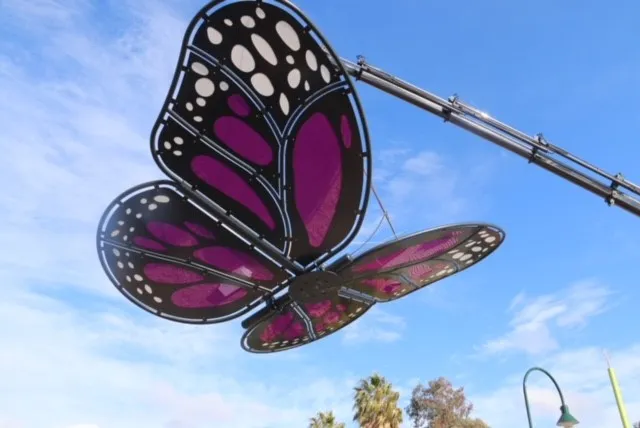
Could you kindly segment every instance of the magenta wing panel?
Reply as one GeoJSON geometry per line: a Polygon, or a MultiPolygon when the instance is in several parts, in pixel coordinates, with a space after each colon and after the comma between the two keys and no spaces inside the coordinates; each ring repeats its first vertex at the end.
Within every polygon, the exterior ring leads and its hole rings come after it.
{"type": "Polygon", "coordinates": [[[494,251],[504,240],[504,232],[492,225],[471,224],[442,227],[416,234],[375,248],[363,254],[341,270],[339,274],[345,281],[345,287],[368,295],[379,301],[388,301],[397,299],[476,264],[494,251]]]}
{"type": "Polygon", "coordinates": [[[300,305],[293,303],[287,303],[281,311],[273,311],[271,315],[247,329],[242,339],[242,347],[250,352],[263,353],[283,351],[314,342],[330,335],[342,329],[371,309],[369,305],[334,295],[317,301],[300,305]]]}
{"type": "Polygon", "coordinates": [[[242,283],[180,263],[166,260],[131,249],[123,248],[103,241],[100,245],[101,260],[106,271],[117,289],[138,306],[163,318],[189,323],[208,323],[228,320],[242,314],[244,309],[263,295],[259,291],[242,283]]]}
{"type": "Polygon", "coordinates": [[[218,215],[231,216],[285,257],[304,266],[327,258],[341,249],[355,236],[362,220],[368,197],[371,161],[368,136],[355,91],[340,62],[310,25],[305,25],[306,18],[277,4],[221,1],[212,3],[193,20],[187,31],[179,63],[169,95],[154,127],[151,143],[154,157],[161,169],[173,179],[196,192],[206,206],[216,210],[218,215]]]}
{"type": "MultiPolygon", "coordinates": [[[[126,287],[136,285],[134,290],[143,289],[140,278],[156,290],[154,282],[165,284],[162,280],[156,280],[155,268],[151,268],[151,274],[144,269],[148,262],[168,264],[204,277],[184,284],[196,287],[180,292],[185,299],[210,292],[228,296],[225,305],[216,308],[208,318],[226,316],[247,305],[289,279],[288,274],[277,265],[229,230],[221,221],[205,213],[171,182],[154,182],[133,189],[117,198],[107,211],[101,223],[99,234],[99,248],[102,255],[103,265],[120,291],[128,290],[131,296],[138,297],[126,287]],[[125,267],[133,262],[137,270],[118,276],[127,270],[120,267],[124,263],[125,267]],[[140,259],[136,261],[122,259],[122,254],[140,259]],[[241,291],[233,292],[233,287],[242,287],[241,291]],[[129,282],[129,278],[138,278],[138,281],[129,282]]],[[[162,302],[157,302],[149,295],[141,294],[148,299],[142,302],[147,306],[184,319],[184,313],[173,312],[163,306],[173,301],[165,295],[161,297],[162,302]]],[[[194,311],[197,320],[202,319],[202,312],[194,311]]],[[[161,290],[178,291],[166,285],[161,290]]],[[[166,268],[160,272],[170,272],[166,268]]]]}

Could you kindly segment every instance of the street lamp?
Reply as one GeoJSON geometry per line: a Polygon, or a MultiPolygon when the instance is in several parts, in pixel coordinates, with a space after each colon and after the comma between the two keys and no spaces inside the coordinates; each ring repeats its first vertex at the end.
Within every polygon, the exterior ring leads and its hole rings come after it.
{"type": "Polygon", "coordinates": [[[544,374],[552,381],[559,394],[561,402],[561,408],[560,406],[561,415],[556,425],[560,427],[571,428],[580,423],[576,418],[572,416],[567,405],[565,403],[564,397],[558,384],[549,372],[539,367],[533,367],[526,372],[523,379],[523,391],[529,427],[529,428],[533,428],[526,386],[526,382],[528,377],[531,372],[536,371],[542,372],[544,374]]]}

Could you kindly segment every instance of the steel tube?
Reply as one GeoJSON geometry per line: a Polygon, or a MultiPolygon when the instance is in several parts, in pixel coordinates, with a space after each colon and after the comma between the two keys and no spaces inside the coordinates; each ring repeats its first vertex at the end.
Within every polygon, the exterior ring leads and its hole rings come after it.
{"type": "Polygon", "coordinates": [[[343,66],[350,75],[361,81],[437,116],[486,140],[490,141],[567,180],[601,197],[610,205],[617,205],[631,213],[640,216],[640,200],[613,188],[613,185],[619,185],[635,193],[640,187],[623,179],[619,179],[555,146],[544,144],[492,118],[482,118],[477,110],[463,104],[458,108],[455,102],[451,102],[401,80],[383,71],[370,66],[363,62],[356,64],[350,61],[342,59],[343,66]],[[611,184],[603,183],[567,164],[553,158],[552,154],[558,154],[592,172],[611,180],[611,184]],[[473,114],[465,113],[464,109],[473,109],[473,114]]]}

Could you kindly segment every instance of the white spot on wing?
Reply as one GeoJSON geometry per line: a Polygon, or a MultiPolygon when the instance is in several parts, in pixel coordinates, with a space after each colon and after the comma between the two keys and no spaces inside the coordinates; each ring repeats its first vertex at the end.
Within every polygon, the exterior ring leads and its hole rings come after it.
{"type": "MultiPolygon", "coordinates": [[[[214,92],[215,88],[214,83],[210,79],[206,78],[201,78],[196,81],[195,85],[195,89],[198,95],[203,97],[207,97],[211,96],[214,92]]],[[[190,111],[192,108],[187,107],[190,111]]]]}
{"type": "Polygon", "coordinates": [[[209,40],[212,44],[217,45],[221,43],[223,39],[222,35],[219,31],[212,27],[208,27],[207,30],[207,35],[209,40]]]}
{"type": "Polygon", "coordinates": [[[305,56],[306,61],[308,66],[312,71],[316,71],[318,67],[318,65],[316,57],[311,50],[307,50],[305,56]]]}
{"type": "Polygon", "coordinates": [[[294,89],[297,88],[300,83],[301,78],[301,74],[299,70],[295,68],[288,73],[287,80],[290,87],[294,89]]]}
{"type": "Polygon", "coordinates": [[[330,81],[330,72],[328,68],[324,65],[321,65],[320,70],[321,76],[325,83],[329,83],[330,81]]]}
{"type": "Polygon", "coordinates": [[[252,34],[251,37],[254,46],[258,52],[266,61],[272,65],[276,66],[278,61],[274,51],[270,45],[265,39],[260,36],[256,34],[252,34]]]}
{"type": "Polygon", "coordinates": [[[231,59],[233,64],[241,71],[247,73],[252,72],[255,68],[255,61],[251,53],[243,46],[238,44],[233,47],[231,51],[231,59]]]}
{"type": "Polygon", "coordinates": [[[288,99],[284,93],[280,93],[279,103],[280,107],[284,115],[288,115],[289,113],[289,108],[290,108],[288,99]]]}
{"type": "Polygon", "coordinates": [[[290,24],[284,21],[279,21],[276,25],[276,30],[278,34],[282,40],[288,47],[294,51],[298,51],[300,48],[300,40],[296,32],[290,24]]]}
{"type": "Polygon", "coordinates": [[[248,16],[242,16],[240,20],[242,24],[243,25],[248,28],[252,28],[255,27],[255,21],[252,17],[248,16]]]}
{"type": "Polygon", "coordinates": [[[267,96],[271,96],[274,92],[274,88],[269,78],[265,74],[261,73],[255,73],[251,78],[251,82],[254,88],[260,95],[267,96]]]}
{"type": "Polygon", "coordinates": [[[191,67],[194,72],[202,76],[204,76],[208,75],[209,71],[207,67],[203,64],[199,62],[194,62],[191,67]]]}

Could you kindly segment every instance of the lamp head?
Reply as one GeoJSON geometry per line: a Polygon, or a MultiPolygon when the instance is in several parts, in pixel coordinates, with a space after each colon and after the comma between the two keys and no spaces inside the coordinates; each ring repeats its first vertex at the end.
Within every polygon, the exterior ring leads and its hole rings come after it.
{"type": "Polygon", "coordinates": [[[574,426],[579,424],[579,422],[569,411],[569,407],[563,404],[560,408],[561,411],[561,415],[556,425],[559,427],[570,428],[574,427],[574,426]]]}

